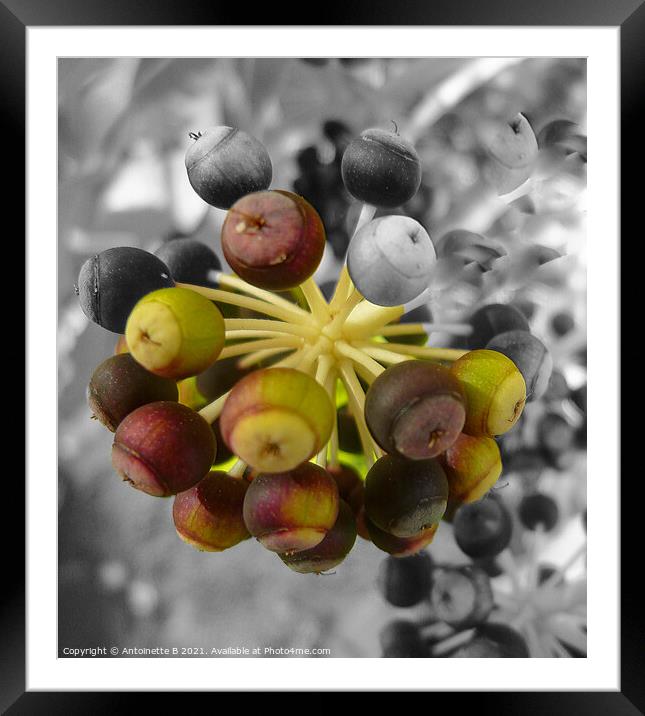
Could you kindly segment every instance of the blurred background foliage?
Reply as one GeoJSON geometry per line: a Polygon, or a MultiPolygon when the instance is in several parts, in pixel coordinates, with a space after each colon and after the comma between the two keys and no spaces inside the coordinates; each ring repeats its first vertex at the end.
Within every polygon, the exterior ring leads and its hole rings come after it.
{"type": "MultiPolygon", "coordinates": [[[[128,245],[153,250],[170,237],[189,235],[206,242],[221,255],[218,238],[223,212],[205,205],[190,188],[183,163],[190,133],[214,125],[237,126],[258,137],[268,149],[274,168],[273,186],[318,191],[316,206],[334,232],[317,276],[321,282],[335,277],[356,211],[337,176],[338,143],[329,130],[337,125],[350,137],[371,126],[393,127],[415,142],[425,168],[420,194],[402,211],[420,220],[435,240],[454,227],[479,232],[503,246],[506,269],[489,282],[438,285],[433,313],[439,320],[459,318],[479,304],[499,300],[532,305],[532,327],[553,351],[557,371],[574,389],[586,381],[582,354],[585,348],[585,302],[584,163],[578,155],[558,157],[558,167],[539,174],[530,197],[511,202],[497,196],[483,176],[484,158],[478,129],[484,120],[502,120],[523,112],[536,132],[553,119],[576,121],[586,135],[586,61],[575,59],[339,59],[321,60],[230,58],[204,59],[133,58],[59,60],[59,224],[58,228],[59,380],[59,646],[259,646],[330,647],[334,657],[379,656],[378,628],[393,615],[373,585],[382,554],[362,539],[335,575],[315,577],[290,573],[276,556],[247,542],[219,555],[197,552],[177,539],[171,521],[172,500],[153,500],[121,483],[110,470],[111,435],[91,419],[84,392],[94,367],[113,351],[116,338],[85,319],[73,291],[79,268],[88,256],[114,246],[128,245]],[[544,265],[536,281],[513,269],[513,257],[535,244],[557,251],[562,258],[544,265]],[[552,332],[549,321],[562,307],[572,314],[576,328],[563,339],[552,332]],[[305,159],[313,148],[317,170],[330,166],[330,177],[315,188],[305,159]]],[[[551,484],[564,515],[578,513],[584,504],[585,463],[579,459],[567,467],[567,477],[546,474],[540,488],[551,484]]],[[[444,561],[465,562],[445,525],[430,551],[444,561]]],[[[531,440],[531,412],[527,410],[526,426],[514,440],[531,440]]],[[[564,519],[561,532],[568,540],[572,529],[564,519]]],[[[504,499],[515,500],[511,478],[504,499]]]]}

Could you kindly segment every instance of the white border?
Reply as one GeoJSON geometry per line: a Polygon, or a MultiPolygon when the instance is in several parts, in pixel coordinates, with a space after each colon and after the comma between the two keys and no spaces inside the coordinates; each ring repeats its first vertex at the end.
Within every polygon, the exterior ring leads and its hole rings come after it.
{"type": "Polygon", "coordinates": [[[607,431],[607,426],[618,426],[618,112],[619,28],[301,28],[172,28],[27,28],[28,166],[28,474],[27,491],[28,521],[27,690],[188,690],[355,689],[530,690],[619,690],[618,553],[618,431],[607,431]],[[588,56],[589,213],[588,228],[589,400],[588,442],[589,558],[588,591],[589,651],[588,659],[550,660],[450,660],[316,659],[290,659],[288,669],[282,659],[217,659],[136,659],[57,659],[56,628],[57,579],[56,442],[57,407],[56,384],[56,253],[57,201],[56,196],[57,56],[167,56],[169,48],[178,56],[263,56],[284,55],[301,56],[420,56],[588,56]]]}

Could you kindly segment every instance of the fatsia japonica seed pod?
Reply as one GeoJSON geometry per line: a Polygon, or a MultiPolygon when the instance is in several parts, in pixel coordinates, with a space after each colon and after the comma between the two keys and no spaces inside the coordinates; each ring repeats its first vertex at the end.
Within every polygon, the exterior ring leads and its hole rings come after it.
{"type": "Polygon", "coordinates": [[[396,215],[378,218],[363,226],[351,240],[347,256],[347,266],[354,285],[369,302],[383,306],[394,306],[404,304],[419,296],[429,284],[432,269],[436,260],[435,250],[430,236],[418,222],[409,217],[396,215]]]}
{"type": "Polygon", "coordinates": [[[343,155],[341,166],[342,179],[349,193],[360,201],[377,207],[392,208],[402,205],[415,195],[421,183],[421,165],[419,157],[412,144],[395,133],[374,128],[363,131],[359,137],[351,141],[343,155]]]}
{"type": "Polygon", "coordinates": [[[195,134],[190,135],[193,142],[186,152],[185,163],[190,184],[196,192],[206,203],[221,209],[227,209],[244,195],[269,188],[272,177],[272,167],[270,158],[264,146],[254,137],[241,130],[225,126],[217,126],[195,134]]]}
{"type": "Polygon", "coordinates": [[[394,452],[411,459],[426,459],[435,457],[446,450],[459,437],[465,421],[465,401],[461,385],[448,369],[441,365],[422,361],[407,361],[389,367],[374,380],[366,395],[365,414],[367,425],[373,437],[384,450],[390,453],[394,452]]]}
{"type": "Polygon", "coordinates": [[[222,248],[226,259],[235,272],[242,278],[253,285],[270,290],[281,290],[293,289],[310,277],[316,270],[322,258],[326,239],[323,223],[315,209],[302,196],[281,190],[255,192],[242,197],[230,209],[223,224],[221,236],[222,248]]]}
{"type": "Polygon", "coordinates": [[[504,434],[513,427],[522,413],[526,400],[526,385],[522,375],[513,361],[497,351],[483,349],[468,352],[452,364],[451,370],[462,386],[466,399],[466,419],[463,431],[473,436],[487,436],[492,437],[504,434]]]}
{"type": "Polygon", "coordinates": [[[413,461],[391,455],[387,455],[378,459],[367,474],[365,486],[365,508],[367,517],[379,528],[396,537],[410,538],[417,535],[424,530],[439,522],[445,511],[448,495],[448,483],[444,470],[435,459],[413,461]]]}

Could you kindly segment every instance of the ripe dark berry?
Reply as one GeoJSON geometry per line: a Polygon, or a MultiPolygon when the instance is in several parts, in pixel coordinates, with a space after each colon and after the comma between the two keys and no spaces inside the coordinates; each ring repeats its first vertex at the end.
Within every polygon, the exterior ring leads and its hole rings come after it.
{"type": "Polygon", "coordinates": [[[197,375],[195,379],[197,388],[202,396],[210,401],[214,400],[228,391],[242,378],[250,372],[248,369],[241,369],[238,367],[239,357],[235,357],[219,359],[210,365],[205,371],[197,375]]]}
{"type": "Polygon", "coordinates": [[[463,428],[466,414],[464,394],[459,381],[443,365],[421,361],[407,361],[389,367],[375,379],[367,392],[365,406],[365,419],[372,436],[385,451],[415,460],[432,458],[443,452],[454,443],[463,428]]]}
{"type": "Polygon", "coordinates": [[[224,254],[231,267],[242,278],[255,286],[271,290],[284,290],[294,288],[311,276],[319,265],[325,247],[325,230],[320,217],[314,208],[302,197],[287,191],[277,190],[254,193],[243,196],[230,209],[223,224],[221,237],[224,254]]]}
{"type": "Polygon", "coordinates": [[[178,534],[184,541],[202,551],[220,551],[229,548],[250,537],[242,516],[242,509],[244,498],[248,485],[246,481],[232,477],[225,472],[211,471],[193,487],[186,491],[179,493],[175,498],[173,506],[173,520],[178,534]]]}
{"type": "Polygon", "coordinates": [[[434,459],[412,461],[392,455],[387,455],[378,459],[367,474],[365,486],[365,507],[367,517],[379,528],[397,537],[407,538],[416,536],[422,531],[439,522],[445,511],[448,494],[448,482],[444,471],[439,462],[434,459]]]}
{"type": "Polygon", "coordinates": [[[159,401],[178,401],[178,391],[176,382],[153,374],[144,369],[128,352],[109,357],[96,368],[89,383],[88,390],[88,403],[94,414],[108,429],[114,432],[120,423],[126,416],[137,408],[148,403],[159,401]]]}
{"type": "Polygon", "coordinates": [[[272,167],[270,158],[264,146],[255,138],[243,131],[225,126],[208,128],[204,133],[191,134],[193,142],[186,152],[185,163],[190,184],[199,196],[207,203],[218,208],[227,209],[246,194],[268,189],[272,178],[272,167]]]}
{"type": "Polygon", "coordinates": [[[299,573],[311,573],[320,574],[328,571],[339,565],[349,553],[353,547],[356,539],[356,525],[353,511],[344,500],[340,500],[337,519],[333,526],[326,534],[320,543],[309,549],[295,552],[284,553],[279,555],[283,562],[292,570],[299,573]]]}
{"type": "Polygon", "coordinates": [[[493,499],[486,499],[470,504],[462,505],[456,512],[453,522],[455,540],[465,554],[475,559],[495,556],[501,553],[509,544],[512,533],[512,522],[509,513],[499,500],[493,499]]]}
{"type": "Polygon", "coordinates": [[[398,607],[412,607],[428,597],[432,583],[433,561],[427,553],[422,553],[410,557],[399,559],[390,556],[382,562],[379,570],[377,584],[384,598],[391,604],[398,607]]]}
{"type": "Polygon", "coordinates": [[[350,466],[341,464],[335,467],[328,467],[327,471],[334,479],[338,488],[340,498],[348,504],[355,516],[360,512],[364,505],[364,495],[365,489],[364,482],[359,473],[350,466]]]}
{"type": "Polygon", "coordinates": [[[486,346],[487,349],[502,353],[512,360],[522,374],[526,384],[527,402],[533,401],[541,397],[547,389],[553,366],[553,361],[550,353],[540,340],[527,331],[521,330],[512,330],[497,335],[490,340],[486,346]]]}
{"type": "Polygon", "coordinates": [[[475,567],[465,566],[464,567],[444,568],[435,570],[433,577],[433,584],[430,597],[433,610],[439,619],[459,629],[469,628],[482,623],[489,615],[493,608],[493,596],[489,578],[485,572],[475,567]]]}
{"type": "Polygon", "coordinates": [[[468,347],[473,349],[484,348],[490,340],[499,334],[513,330],[531,331],[528,322],[524,315],[515,307],[504,304],[489,304],[479,309],[471,316],[470,321],[473,330],[468,339],[468,347]]]}
{"type": "Polygon", "coordinates": [[[119,425],[116,431],[112,451],[112,463],[116,471],[136,488],[154,496],[166,496],[176,494],[192,487],[208,473],[214,461],[216,453],[215,438],[210,426],[198,413],[179,403],[164,401],[147,404],[130,413],[119,425]]]}
{"type": "Polygon", "coordinates": [[[357,138],[351,141],[343,155],[341,168],[343,181],[350,194],[360,201],[375,206],[386,208],[392,208],[402,205],[416,194],[421,182],[421,165],[419,157],[412,144],[394,133],[378,129],[367,129],[357,138]]]}
{"type": "Polygon", "coordinates": [[[81,307],[88,318],[109,331],[123,334],[130,313],[137,302],[144,296],[152,291],[174,285],[169,269],[159,258],[148,252],[134,247],[119,247],[106,250],[88,259],[83,265],[79,273],[77,289],[81,307]]]}
{"type": "Polygon", "coordinates": [[[340,450],[355,454],[360,454],[363,450],[361,441],[356,422],[346,406],[337,410],[337,419],[339,443],[340,450]]]}
{"type": "Polygon", "coordinates": [[[169,269],[172,277],[176,282],[192,284],[210,287],[216,287],[217,283],[208,273],[212,271],[219,271],[221,267],[220,260],[212,249],[201,242],[191,239],[182,238],[172,240],[167,242],[155,252],[156,256],[162,260],[169,269]]]}
{"type": "Polygon", "coordinates": [[[547,532],[553,529],[558,522],[559,516],[559,510],[557,504],[552,498],[545,494],[541,493],[536,493],[525,496],[520,503],[518,510],[519,516],[524,526],[531,530],[535,530],[539,527],[547,532]]]}
{"type": "Polygon", "coordinates": [[[452,658],[526,658],[530,656],[526,642],[519,632],[503,624],[488,622],[478,626],[473,639],[452,654],[452,658]]]}
{"type": "Polygon", "coordinates": [[[380,642],[382,650],[382,656],[385,658],[425,658],[430,656],[428,648],[423,639],[418,626],[411,622],[402,620],[398,620],[390,623],[382,629],[380,636],[380,642]]]}

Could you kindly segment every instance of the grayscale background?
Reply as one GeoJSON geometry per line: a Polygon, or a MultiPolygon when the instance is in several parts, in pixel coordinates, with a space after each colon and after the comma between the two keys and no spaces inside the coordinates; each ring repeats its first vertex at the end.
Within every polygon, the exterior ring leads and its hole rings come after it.
{"type": "MultiPolygon", "coordinates": [[[[586,67],[583,59],[509,59],[488,75],[475,72],[470,58],[331,60],[321,65],[296,59],[198,59],[76,58],[59,60],[58,346],[59,368],[59,655],[65,647],[262,647],[330,648],[332,657],[379,657],[379,630],[393,618],[420,616],[424,607],[404,611],[388,605],[377,590],[377,572],[386,555],[361,538],[345,562],[331,576],[292,574],[276,556],[249,540],[222,554],[199,553],[178,539],[171,518],[172,501],[141,494],[120,481],[109,465],[112,434],[91,418],[84,391],[95,366],[113,352],[117,337],[86,320],[73,293],[78,271],[88,257],[107,248],[126,245],[152,250],[177,234],[203,240],[220,253],[218,235],[223,212],[206,206],[190,189],[183,163],[190,133],[214,125],[235,125],[258,137],[268,149],[274,168],[273,187],[288,188],[314,182],[298,164],[298,153],[312,146],[328,170],[317,206],[339,253],[357,210],[344,195],[334,165],[334,146],[322,131],[326,120],[342,121],[354,136],[370,126],[414,128],[416,145],[424,165],[423,185],[417,197],[402,211],[416,217],[435,239],[452,228],[468,228],[500,241],[511,257],[515,248],[537,243],[567,255],[540,274],[501,283],[496,293],[458,283],[440,299],[465,316],[473,306],[500,300],[532,307],[531,327],[553,353],[556,370],[549,406],[529,404],[522,426],[504,446],[509,453],[535,444],[535,421],[543,409],[555,409],[578,427],[583,419],[567,393],[586,383],[585,167],[572,163],[541,183],[532,209],[492,202],[483,187],[482,163],[473,126],[480,120],[524,113],[537,133],[550,120],[564,118],[578,123],[586,135],[586,67]],[[552,316],[563,309],[570,313],[575,327],[562,339],[551,329],[552,316]],[[459,102],[444,104],[445,88],[460,86],[459,102]]],[[[586,460],[584,445],[576,444],[557,466],[529,474],[520,467],[503,473],[498,494],[513,510],[521,496],[537,486],[555,498],[561,511],[558,527],[536,546],[517,523],[512,548],[519,556],[534,548],[539,562],[554,565],[584,540],[581,513],[585,510],[586,460]]],[[[428,550],[442,563],[466,563],[446,523],[428,550]]],[[[316,278],[324,281],[337,275],[340,263],[330,244],[316,278]]],[[[585,610],[584,570],[575,573],[580,614],[585,610]]]]}

